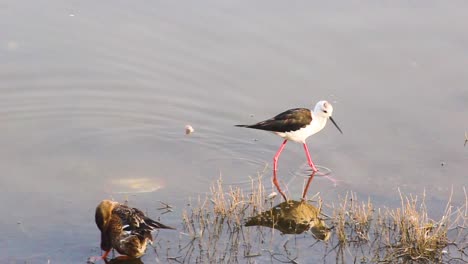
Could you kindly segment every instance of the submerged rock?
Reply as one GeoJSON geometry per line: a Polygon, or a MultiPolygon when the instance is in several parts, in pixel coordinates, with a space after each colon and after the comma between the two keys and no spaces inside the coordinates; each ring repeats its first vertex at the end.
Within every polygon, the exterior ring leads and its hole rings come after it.
{"type": "Polygon", "coordinates": [[[245,226],[263,226],[277,229],[278,230],[285,234],[300,234],[310,229],[314,236],[318,239],[327,241],[330,235],[330,230],[325,223],[320,217],[320,210],[314,206],[304,201],[300,201],[288,200],[290,201],[280,203],[269,210],[261,213],[258,215],[250,218],[246,221],[245,226]]]}

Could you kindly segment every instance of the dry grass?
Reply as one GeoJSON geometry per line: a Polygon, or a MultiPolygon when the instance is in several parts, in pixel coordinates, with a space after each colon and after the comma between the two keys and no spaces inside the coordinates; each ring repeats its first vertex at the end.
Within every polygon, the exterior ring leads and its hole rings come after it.
{"type": "Polygon", "coordinates": [[[190,201],[183,213],[183,233],[180,237],[177,252],[167,252],[167,260],[179,263],[241,263],[274,262],[294,263],[316,261],[328,262],[395,263],[467,263],[467,223],[468,197],[465,192],[466,201],[456,208],[450,199],[441,218],[436,220],[429,218],[423,194],[421,199],[413,195],[406,196],[400,193],[401,205],[397,208],[375,208],[369,198],[366,202],[360,202],[356,194],[348,193],[338,204],[323,205],[323,210],[331,214],[326,221],[332,228],[331,239],[327,242],[315,240],[310,234],[281,236],[280,232],[273,229],[262,227],[244,227],[246,219],[271,208],[281,200],[279,196],[269,201],[260,177],[251,180],[251,188],[248,193],[238,187],[224,186],[221,179],[212,186],[210,194],[190,201]]]}
{"type": "Polygon", "coordinates": [[[447,236],[448,218],[444,218],[437,223],[427,217],[427,210],[423,200],[420,204],[417,197],[403,197],[400,193],[401,199],[401,207],[394,210],[389,210],[388,214],[391,220],[389,224],[396,226],[398,237],[395,239],[389,239],[391,229],[382,229],[387,231],[383,233],[387,239],[386,243],[391,250],[387,250],[389,258],[394,259],[400,258],[406,260],[414,260],[418,259],[431,260],[441,260],[441,250],[447,246],[448,242],[447,236]]]}
{"type": "Polygon", "coordinates": [[[195,206],[192,206],[193,201],[191,201],[189,206],[183,211],[183,221],[184,231],[190,239],[189,243],[180,248],[182,252],[186,252],[181,257],[182,262],[212,263],[238,263],[239,253],[243,251],[242,257],[251,257],[259,255],[259,253],[252,253],[251,248],[255,236],[247,229],[243,227],[244,219],[249,215],[257,214],[263,207],[263,201],[264,191],[260,176],[257,180],[252,180],[252,188],[253,192],[249,194],[245,194],[242,189],[235,187],[228,187],[227,192],[219,179],[211,188],[211,195],[203,198],[198,198],[195,206]]]}
{"type": "Polygon", "coordinates": [[[343,244],[351,242],[360,243],[364,243],[369,241],[369,232],[374,214],[374,209],[370,200],[366,203],[359,203],[355,194],[351,193],[346,195],[342,202],[336,207],[333,205],[333,216],[331,220],[335,228],[339,243],[343,244]]]}
{"type": "Polygon", "coordinates": [[[352,251],[349,255],[364,262],[377,263],[431,263],[454,262],[467,263],[467,234],[466,230],[468,197],[463,205],[455,209],[452,205],[452,200],[448,201],[444,214],[439,220],[429,219],[424,194],[422,199],[412,195],[406,196],[400,193],[401,207],[393,209],[389,208],[375,210],[369,199],[366,203],[359,203],[355,194],[347,195],[340,204],[336,206],[332,205],[333,213],[332,222],[334,226],[337,242],[336,247],[340,254],[345,254],[343,249],[350,246],[357,250],[352,251]]]}

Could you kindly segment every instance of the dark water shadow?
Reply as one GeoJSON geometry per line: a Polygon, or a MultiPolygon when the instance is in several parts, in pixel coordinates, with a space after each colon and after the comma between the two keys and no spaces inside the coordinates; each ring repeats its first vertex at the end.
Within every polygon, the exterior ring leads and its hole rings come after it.
{"type": "Polygon", "coordinates": [[[106,259],[105,263],[108,264],[143,264],[144,262],[139,258],[127,258],[117,257],[107,261],[106,259]]]}
{"type": "Polygon", "coordinates": [[[89,257],[86,263],[87,264],[95,264],[99,263],[112,264],[141,264],[145,263],[140,259],[142,258],[132,258],[127,256],[121,255],[118,256],[108,260],[107,258],[103,259],[99,256],[95,256],[89,257]]]}

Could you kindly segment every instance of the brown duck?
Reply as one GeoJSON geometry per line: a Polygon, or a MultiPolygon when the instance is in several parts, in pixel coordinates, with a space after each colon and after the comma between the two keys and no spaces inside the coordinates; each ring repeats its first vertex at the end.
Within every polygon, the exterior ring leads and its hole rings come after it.
{"type": "Polygon", "coordinates": [[[101,258],[105,259],[113,247],[120,254],[133,258],[139,258],[144,254],[148,243],[153,241],[151,233],[154,229],[175,229],[148,218],[142,211],[136,208],[132,208],[120,203],[108,200],[104,200],[96,207],[95,220],[97,226],[101,232],[101,249],[105,251],[101,258]]]}

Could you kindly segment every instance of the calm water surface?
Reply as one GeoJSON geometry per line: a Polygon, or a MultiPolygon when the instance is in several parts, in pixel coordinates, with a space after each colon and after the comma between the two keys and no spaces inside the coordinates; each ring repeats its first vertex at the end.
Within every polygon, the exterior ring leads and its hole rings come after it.
{"type": "MultiPolygon", "coordinates": [[[[331,124],[308,141],[314,163],[332,169],[337,185],[323,177],[314,179],[309,193],[321,192],[324,201],[335,202],[350,189],[365,199],[369,196],[380,206],[398,203],[398,187],[405,193],[426,194],[430,210],[438,216],[453,187],[454,199],[462,201],[468,168],[468,148],[463,148],[464,134],[468,129],[468,46],[466,2],[408,1],[354,1],[337,4],[325,4],[320,1],[279,2],[199,1],[180,3],[157,1],[6,1],[0,2],[0,196],[0,234],[0,263],[10,263],[82,263],[91,255],[99,254],[99,235],[94,223],[94,208],[101,199],[130,200],[132,205],[145,209],[149,215],[179,228],[181,209],[189,198],[209,192],[209,185],[221,176],[226,184],[248,185],[249,178],[263,172],[283,140],[269,133],[233,127],[234,124],[258,122],[293,107],[313,107],[318,100],[327,99],[335,105],[334,118],[345,132],[342,136],[331,124]],[[175,213],[161,215],[157,208],[160,200],[174,204],[175,213]],[[185,137],[183,128],[188,123],[196,129],[194,134],[185,137]]],[[[307,167],[302,145],[289,143],[279,161],[279,178],[291,197],[299,198],[307,167]]],[[[271,189],[271,167],[267,167],[264,184],[271,189]]],[[[173,235],[161,232],[169,240],[173,235]]],[[[151,263],[151,253],[145,261],[151,263]]]]}

